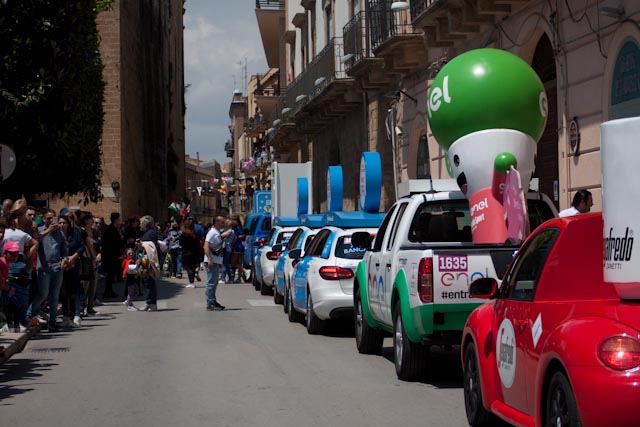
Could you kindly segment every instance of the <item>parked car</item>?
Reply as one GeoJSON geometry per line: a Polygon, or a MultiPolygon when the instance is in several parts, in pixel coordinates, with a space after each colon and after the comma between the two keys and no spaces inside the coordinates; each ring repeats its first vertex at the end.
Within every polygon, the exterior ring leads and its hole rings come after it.
{"type": "MultiPolygon", "coordinates": [[[[352,245],[351,235],[356,232],[367,232],[374,236],[378,228],[365,228],[343,229],[332,226],[328,226],[319,230],[306,251],[303,258],[295,265],[290,284],[285,292],[285,299],[288,304],[288,317],[290,321],[299,321],[305,318],[308,333],[315,334],[322,332],[324,328],[326,319],[351,318],[353,314],[353,279],[355,270],[367,248],[352,245]]],[[[293,257],[300,256],[300,249],[290,251],[293,257]]]]}
{"type": "MultiPolygon", "coordinates": [[[[603,221],[600,213],[548,220],[529,236],[510,265],[500,285],[494,278],[483,278],[470,283],[470,293],[475,298],[484,298],[491,301],[475,309],[469,317],[463,331],[461,352],[463,367],[465,408],[471,426],[492,426],[497,416],[517,426],[640,426],[640,414],[633,409],[640,400],[640,306],[637,301],[621,300],[613,284],[603,281],[603,221]]],[[[617,241],[616,251],[622,250],[622,238],[617,241]]]]}
{"type": "Polygon", "coordinates": [[[260,290],[261,295],[267,295],[271,293],[273,287],[274,279],[275,265],[281,254],[282,245],[286,245],[294,232],[299,227],[288,227],[274,226],[265,241],[265,242],[260,248],[255,259],[256,283],[256,290],[260,290]],[[279,244],[280,251],[274,251],[272,247],[279,244]]]}
{"type": "Polygon", "coordinates": [[[252,281],[255,276],[255,273],[253,261],[260,245],[255,245],[256,242],[263,242],[271,230],[271,214],[248,214],[245,220],[245,229],[247,229],[247,236],[245,242],[245,249],[243,259],[244,268],[249,270],[251,273],[248,277],[244,276],[246,282],[252,281]]]}
{"type": "MultiPolygon", "coordinates": [[[[291,281],[291,277],[293,270],[293,265],[294,259],[289,256],[290,251],[296,249],[301,249],[302,253],[306,251],[310,243],[318,230],[311,229],[307,227],[300,227],[294,232],[286,247],[282,248],[282,253],[277,262],[275,269],[274,301],[277,305],[285,303],[285,288],[291,281]]],[[[287,309],[286,304],[284,304],[285,313],[287,309]]]]}

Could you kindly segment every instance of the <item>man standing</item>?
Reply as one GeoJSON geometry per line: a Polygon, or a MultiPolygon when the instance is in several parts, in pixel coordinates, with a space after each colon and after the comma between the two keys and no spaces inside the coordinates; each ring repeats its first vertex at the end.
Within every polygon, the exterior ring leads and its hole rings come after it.
{"type": "Polygon", "coordinates": [[[571,207],[560,212],[558,217],[567,217],[585,213],[589,212],[593,204],[591,192],[582,188],[581,190],[578,190],[574,196],[571,207]]]}
{"type": "Polygon", "coordinates": [[[119,277],[120,262],[119,261],[123,245],[123,238],[120,232],[120,214],[117,212],[112,212],[110,216],[111,223],[106,228],[102,238],[102,248],[101,257],[102,267],[106,275],[105,282],[105,286],[103,298],[113,298],[117,296],[113,289],[114,278],[119,277]]]}
{"type": "Polygon", "coordinates": [[[223,239],[227,237],[224,233],[220,234],[220,229],[224,226],[225,220],[222,216],[217,216],[212,227],[206,235],[204,246],[204,251],[207,258],[207,281],[205,289],[205,295],[207,304],[206,309],[210,311],[220,311],[225,309],[216,299],[216,293],[219,277],[223,262],[223,239]]]}

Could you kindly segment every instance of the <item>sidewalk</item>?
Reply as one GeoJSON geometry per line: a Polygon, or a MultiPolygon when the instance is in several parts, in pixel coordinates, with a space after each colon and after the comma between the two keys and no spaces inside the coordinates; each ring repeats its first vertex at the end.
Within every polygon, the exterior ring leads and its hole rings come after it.
{"type": "Polygon", "coordinates": [[[0,334],[0,364],[2,364],[8,360],[11,356],[22,351],[30,339],[39,333],[42,328],[42,325],[37,325],[36,327],[32,328],[25,332],[21,333],[14,333],[8,332],[0,334]]]}

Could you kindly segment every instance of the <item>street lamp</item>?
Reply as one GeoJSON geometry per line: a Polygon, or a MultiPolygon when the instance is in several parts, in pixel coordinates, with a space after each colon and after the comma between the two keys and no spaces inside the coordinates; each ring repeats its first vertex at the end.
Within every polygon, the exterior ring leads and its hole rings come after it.
{"type": "Polygon", "coordinates": [[[410,4],[408,2],[404,1],[395,1],[397,2],[393,2],[391,6],[391,10],[395,12],[398,11],[407,10],[410,8],[410,4]]]}
{"type": "Polygon", "coordinates": [[[280,125],[281,124],[281,120],[279,119],[277,119],[273,121],[273,126],[276,127],[280,125]]]}
{"type": "Polygon", "coordinates": [[[307,95],[305,94],[300,94],[302,95],[298,95],[295,100],[297,102],[295,103],[300,103],[307,99],[307,95]]]}
{"type": "Polygon", "coordinates": [[[292,108],[286,107],[282,109],[281,114],[284,115],[288,114],[291,110],[291,109],[292,108]]]}

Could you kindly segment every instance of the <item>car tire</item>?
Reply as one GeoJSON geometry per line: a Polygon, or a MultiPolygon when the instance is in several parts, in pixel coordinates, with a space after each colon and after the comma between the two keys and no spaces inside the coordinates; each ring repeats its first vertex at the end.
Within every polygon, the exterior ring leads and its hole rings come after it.
{"type": "Polygon", "coordinates": [[[356,304],[354,312],[354,322],[355,332],[354,330],[358,352],[362,354],[378,354],[382,350],[384,337],[383,332],[375,329],[369,326],[363,314],[362,304],[362,300],[358,291],[355,298],[356,304]]]}
{"type": "Polygon", "coordinates": [[[277,287],[274,283],[273,292],[274,298],[274,302],[276,305],[283,304],[284,300],[284,296],[279,294],[277,288],[277,287]]]}
{"type": "Polygon", "coordinates": [[[485,409],[483,402],[480,379],[480,369],[477,357],[477,352],[475,344],[471,341],[464,351],[463,374],[464,401],[467,419],[470,426],[475,427],[487,427],[497,424],[497,418],[485,409]]]}
{"type": "Polygon", "coordinates": [[[289,322],[301,322],[303,317],[303,315],[296,310],[293,306],[293,304],[291,295],[291,291],[289,288],[288,297],[289,295],[288,302],[288,309],[287,313],[289,322]]]}
{"type": "Polygon", "coordinates": [[[313,309],[313,303],[310,291],[311,290],[307,289],[307,303],[306,326],[308,334],[313,335],[319,334],[324,331],[325,325],[325,321],[319,318],[315,313],[313,309]]]}
{"type": "Polygon", "coordinates": [[[410,341],[407,335],[403,324],[399,302],[394,311],[394,334],[393,339],[394,361],[396,372],[398,379],[405,381],[414,381],[420,379],[424,374],[426,370],[429,353],[429,348],[421,343],[415,343],[410,341]]]}
{"type": "Polygon", "coordinates": [[[577,427],[581,425],[576,400],[570,383],[566,376],[563,372],[559,371],[553,374],[548,387],[545,400],[545,404],[544,425],[549,425],[567,427],[577,427]]]}
{"type": "Polygon", "coordinates": [[[255,273],[252,268],[252,283],[256,291],[260,290],[260,285],[257,279],[257,277],[255,273]]]}
{"type": "Polygon", "coordinates": [[[260,291],[261,295],[271,295],[271,293],[272,289],[267,286],[266,285],[264,281],[260,281],[260,291]]]}

